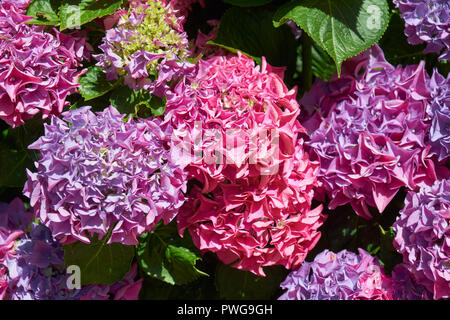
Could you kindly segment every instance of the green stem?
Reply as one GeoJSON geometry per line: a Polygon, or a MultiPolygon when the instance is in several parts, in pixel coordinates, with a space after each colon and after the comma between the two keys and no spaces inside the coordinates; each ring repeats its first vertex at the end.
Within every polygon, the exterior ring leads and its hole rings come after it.
{"type": "Polygon", "coordinates": [[[312,84],[312,48],[311,50],[312,44],[312,40],[306,32],[303,32],[302,37],[301,35],[302,49],[302,76],[303,88],[302,88],[305,93],[307,91],[311,88],[312,84]]]}

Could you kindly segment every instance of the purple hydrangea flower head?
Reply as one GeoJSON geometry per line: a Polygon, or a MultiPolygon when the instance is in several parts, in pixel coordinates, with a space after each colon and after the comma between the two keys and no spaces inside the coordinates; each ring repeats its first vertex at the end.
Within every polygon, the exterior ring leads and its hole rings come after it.
{"type": "Polygon", "coordinates": [[[87,49],[84,38],[74,37],[60,33],[56,29],[52,34],[44,31],[43,27],[26,24],[32,18],[25,16],[22,8],[17,7],[11,2],[0,2],[0,118],[14,127],[22,125],[26,119],[34,117],[37,113],[41,112],[44,119],[53,114],[57,115],[61,113],[64,106],[69,103],[65,98],[76,91],[78,86],[78,79],[83,71],[77,71],[78,67],[87,54],[87,49]]]}
{"type": "Polygon", "coordinates": [[[430,127],[426,110],[431,94],[427,86],[428,76],[425,71],[423,62],[416,66],[399,67],[395,68],[386,61],[381,50],[377,45],[343,65],[341,80],[336,76],[327,84],[319,81],[314,84],[310,94],[300,102],[307,106],[312,104],[318,110],[302,123],[311,133],[310,147],[316,151],[321,161],[321,169],[319,178],[323,185],[319,192],[321,196],[326,194],[332,199],[329,206],[333,209],[349,202],[357,214],[367,219],[372,218],[367,206],[376,207],[381,213],[402,186],[413,190],[419,186],[432,184],[436,179],[436,174],[430,146],[425,143],[430,127]],[[341,87],[335,92],[334,87],[341,87]]]}
{"type": "Polygon", "coordinates": [[[415,45],[423,43],[427,43],[425,53],[432,52],[440,54],[439,60],[450,60],[450,2],[447,0],[392,0],[396,7],[400,10],[401,16],[405,21],[405,33],[409,44],[415,45]]]}
{"type": "Polygon", "coordinates": [[[392,283],[394,295],[393,298],[395,300],[432,300],[432,294],[423,286],[417,283],[412,276],[412,275],[405,264],[397,264],[392,271],[392,283]]]}
{"type": "Polygon", "coordinates": [[[432,120],[432,124],[430,130],[430,143],[432,146],[432,152],[437,155],[439,161],[445,161],[450,155],[450,76],[448,75],[446,79],[435,70],[429,84],[432,95],[427,111],[432,120]]]}
{"type": "Polygon", "coordinates": [[[124,83],[135,89],[145,89],[154,90],[172,79],[173,74],[167,80],[167,73],[159,70],[161,65],[169,64],[171,70],[179,76],[183,73],[184,67],[190,67],[190,65],[176,63],[183,60],[189,56],[187,35],[183,30],[182,22],[184,18],[176,15],[177,11],[169,4],[156,0],[150,0],[145,3],[132,2],[129,11],[120,11],[118,21],[115,27],[107,30],[103,42],[99,47],[104,53],[95,56],[99,61],[97,65],[104,67],[108,80],[116,80],[120,76],[124,76],[124,83]]]}
{"type": "Polygon", "coordinates": [[[283,300],[344,300],[373,299],[392,300],[390,279],[385,274],[377,259],[364,250],[360,248],[358,254],[344,250],[337,253],[326,250],[317,255],[313,262],[305,262],[296,270],[290,273],[281,285],[281,288],[288,290],[278,299],[283,300]]]}
{"type": "Polygon", "coordinates": [[[6,266],[8,270],[8,285],[9,299],[14,300],[53,300],[66,298],[69,294],[66,282],[67,277],[63,261],[63,251],[59,243],[54,240],[49,229],[41,225],[34,225],[29,237],[25,237],[18,241],[14,257],[7,260],[6,266]]]}
{"type": "Polygon", "coordinates": [[[433,294],[433,299],[450,299],[450,179],[435,181],[434,185],[421,188],[418,192],[409,192],[406,197],[405,205],[393,226],[396,233],[394,240],[394,246],[403,256],[403,260],[412,274],[416,282],[424,286],[433,294]]]}
{"type": "Polygon", "coordinates": [[[15,250],[15,254],[8,259],[5,265],[8,271],[7,282],[7,295],[9,300],[103,300],[112,299],[133,300],[137,299],[143,280],[133,281],[137,274],[137,268],[135,264],[123,280],[112,285],[101,285],[95,284],[83,286],[79,289],[68,287],[68,276],[63,260],[63,251],[60,243],[54,240],[49,229],[42,225],[33,224],[31,233],[19,240],[15,250]]]}
{"type": "Polygon", "coordinates": [[[170,154],[167,138],[171,135],[172,129],[167,125],[162,126],[159,119],[135,121],[130,117],[125,123],[122,116],[115,108],[110,107],[94,115],[89,106],[63,113],[63,120],[53,116],[50,125],[45,125],[45,134],[28,148],[41,151],[41,159],[36,163],[37,172],[27,171],[28,179],[24,188],[24,195],[31,199],[30,203],[41,222],[49,227],[56,239],[64,244],[79,240],[89,243],[86,233],[91,235],[98,234],[100,239],[112,229],[112,235],[108,242],[118,242],[128,245],[137,244],[137,236],[144,232],[150,231],[162,218],[166,224],[173,219],[184,200],[185,180],[184,169],[170,154]]]}

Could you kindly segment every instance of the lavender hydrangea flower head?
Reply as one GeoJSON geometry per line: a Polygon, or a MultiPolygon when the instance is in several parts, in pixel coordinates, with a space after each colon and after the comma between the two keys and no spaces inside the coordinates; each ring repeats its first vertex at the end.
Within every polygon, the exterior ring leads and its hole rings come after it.
{"type": "Polygon", "coordinates": [[[11,2],[0,2],[0,118],[13,127],[21,126],[25,120],[33,117],[41,111],[44,120],[53,114],[58,115],[63,111],[63,107],[69,103],[66,99],[67,96],[77,91],[79,77],[84,71],[76,70],[88,53],[85,39],[78,39],[71,36],[62,34],[55,30],[52,34],[44,31],[43,27],[26,24],[32,17],[25,16],[22,8],[11,2]]]}
{"type": "Polygon", "coordinates": [[[182,22],[183,18],[176,15],[177,11],[169,4],[156,0],[150,0],[145,3],[132,2],[129,11],[119,12],[119,19],[115,27],[107,30],[103,42],[99,47],[104,53],[95,56],[99,61],[97,65],[104,67],[106,71],[107,80],[115,80],[120,76],[124,76],[124,82],[134,89],[147,89],[154,90],[155,85],[162,85],[154,82],[169,81],[168,76],[165,72],[160,70],[160,65],[171,64],[171,69],[175,69],[179,72],[184,67],[184,62],[175,63],[188,57],[189,53],[187,36],[183,29],[182,22]]]}
{"type": "Polygon", "coordinates": [[[430,99],[430,103],[427,109],[428,114],[431,118],[432,123],[429,136],[431,147],[432,145],[432,152],[438,156],[438,161],[445,161],[450,155],[450,76],[448,75],[446,79],[435,70],[429,84],[430,89],[432,93],[432,98],[430,99]]]}
{"type": "Polygon", "coordinates": [[[448,0],[393,0],[394,5],[401,11],[401,16],[405,21],[405,33],[409,44],[415,45],[423,43],[428,43],[424,53],[432,52],[440,54],[439,60],[450,60],[450,4],[448,0]]]}
{"type": "Polygon", "coordinates": [[[359,254],[343,250],[338,253],[334,253],[328,250],[322,252],[316,256],[313,262],[304,262],[300,268],[290,273],[281,285],[281,288],[288,290],[278,299],[283,300],[351,300],[368,299],[391,300],[392,296],[390,279],[385,274],[377,259],[373,257],[363,249],[359,249],[359,254]]]}
{"type": "Polygon", "coordinates": [[[50,125],[46,125],[45,134],[28,148],[41,151],[41,159],[36,163],[37,173],[27,170],[28,178],[24,188],[24,195],[31,199],[30,203],[41,222],[49,227],[56,239],[65,244],[78,240],[89,243],[86,233],[92,236],[97,233],[100,239],[112,229],[112,235],[108,242],[118,242],[128,245],[137,244],[137,236],[144,232],[150,231],[162,218],[166,224],[173,219],[184,200],[185,178],[183,167],[171,157],[167,140],[172,131],[168,125],[162,126],[158,119],[135,122],[131,117],[127,122],[123,121],[124,116],[111,106],[97,115],[90,111],[90,107],[84,107],[63,113],[63,120],[53,117],[50,125]]]}
{"type": "Polygon", "coordinates": [[[0,202],[0,300],[3,300],[6,294],[8,287],[7,269],[5,265],[7,260],[13,258],[15,255],[15,250],[16,242],[23,234],[23,230],[28,226],[31,221],[31,212],[26,211],[22,201],[18,198],[15,198],[10,204],[0,202]]]}
{"type": "Polygon", "coordinates": [[[432,300],[432,294],[423,286],[415,282],[415,281],[410,272],[405,264],[397,264],[392,271],[392,275],[393,299],[396,300],[432,300]]]}
{"type": "Polygon", "coordinates": [[[41,225],[34,225],[29,237],[22,238],[18,243],[15,256],[7,261],[6,265],[8,270],[8,285],[9,299],[14,300],[56,300],[65,299],[69,294],[66,282],[67,277],[63,260],[63,251],[59,243],[54,240],[49,229],[41,225]]]}
{"type": "Polygon", "coordinates": [[[403,260],[412,274],[416,282],[424,286],[433,294],[433,299],[445,299],[450,298],[450,179],[436,181],[433,186],[422,187],[418,193],[412,191],[407,194],[404,207],[393,226],[396,233],[394,240],[394,246],[403,256],[403,260]]]}
{"type": "Polygon", "coordinates": [[[402,186],[412,190],[424,185],[430,185],[437,179],[430,146],[425,143],[430,127],[426,110],[431,96],[427,84],[429,78],[424,69],[424,62],[416,66],[399,67],[395,68],[386,61],[381,50],[377,45],[369,50],[343,64],[342,79],[335,77],[327,84],[316,81],[309,96],[300,102],[305,105],[314,101],[314,105],[318,111],[303,123],[311,133],[311,140],[308,145],[317,152],[321,161],[321,169],[319,177],[323,184],[319,191],[322,196],[326,194],[332,199],[329,206],[332,210],[338,206],[350,203],[357,214],[367,219],[372,218],[367,206],[376,207],[381,213],[402,186]],[[341,90],[334,92],[332,88],[340,85],[341,90]]]}
{"type": "Polygon", "coordinates": [[[133,281],[137,274],[137,268],[135,264],[121,282],[115,282],[112,286],[95,284],[83,286],[79,289],[75,288],[69,288],[68,283],[69,275],[63,262],[63,251],[60,243],[54,240],[49,229],[42,225],[33,224],[30,234],[25,236],[19,240],[15,250],[15,255],[7,259],[6,266],[8,271],[7,282],[7,295],[9,300],[106,300],[112,298],[126,300],[135,300],[140,290],[143,279],[133,281]]]}

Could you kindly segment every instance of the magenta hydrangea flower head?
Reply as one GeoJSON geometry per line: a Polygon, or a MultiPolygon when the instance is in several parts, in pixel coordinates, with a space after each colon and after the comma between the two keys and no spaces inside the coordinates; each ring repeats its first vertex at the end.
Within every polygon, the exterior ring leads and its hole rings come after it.
{"type": "Polygon", "coordinates": [[[432,52],[440,54],[439,60],[450,60],[450,4],[448,0],[392,0],[396,7],[400,10],[401,16],[405,21],[405,33],[409,44],[415,45],[423,43],[427,44],[424,53],[432,52]]]}
{"type": "Polygon", "coordinates": [[[392,300],[392,290],[390,278],[385,275],[384,271],[377,259],[362,249],[358,249],[358,254],[344,250],[336,253],[326,250],[317,255],[313,262],[305,262],[296,270],[291,272],[281,284],[281,288],[287,290],[278,300],[392,300]]]}
{"type": "Polygon", "coordinates": [[[63,120],[53,117],[50,125],[45,125],[45,134],[28,148],[40,150],[41,158],[36,164],[37,172],[27,171],[28,179],[24,188],[24,195],[30,198],[30,203],[37,218],[50,229],[57,240],[64,244],[77,240],[89,243],[86,233],[92,236],[97,233],[100,239],[112,229],[112,235],[108,242],[118,242],[128,245],[137,244],[137,236],[144,232],[149,231],[162,219],[166,224],[173,219],[184,200],[185,174],[182,166],[170,156],[167,138],[172,130],[169,125],[162,126],[159,119],[135,121],[130,117],[127,122],[123,121],[124,116],[112,106],[97,114],[90,111],[90,106],[63,112],[63,120]]]}
{"type": "Polygon", "coordinates": [[[0,7],[0,118],[14,127],[22,125],[26,119],[34,117],[40,111],[44,120],[53,114],[58,115],[63,111],[63,107],[69,103],[65,98],[76,91],[78,86],[78,78],[83,71],[76,70],[87,53],[84,38],[77,39],[54,30],[54,34],[46,33],[42,27],[25,24],[32,18],[25,16],[22,9],[17,7],[11,2],[1,2],[0,7]]]}
{"type": "Polygon", "coordinates": [[[29,5],[32,1],[33,0],[4,0],[1,2],[6,3],[12,5],[13,5],[17,8],[21,9],[25,11],[29,5]]]}
{"type": "Polygon", "coordinates": [[[237,56],[227,57],[219,56],[206,61],[199,61],[197,75],[179,82],[168,96],[165,120],[175,126],[173,138],[177,146],[187,146],[185,156],[190,179],[196,180],[202,187],[192,187],[187,204],[181,208],[178,219],[180,235],[187,228],[192,236],[195,245],[203,251],[213,251],[225,263],[235,262],[232,266],[264,276],[263,267],[277,264],[290,268],[300,265],[309,251],[317,242],[320,236],[318,229],[322,222],[321,207],[311,210],[313,190],[317,183],[318,162],[310,160],[308,154],[302,149],[305,131],[296,119],[299,113],[299,106],[295,99],[296,89],[288,90],[282,80],[264,60],[261,66],[255,66],[253,60],[239,53],[237,56]]]}
{"type": "Polygon", "coordinates": [[[107,80],[114,80],[124,75],[124,82],[134,89],[148,89],[153,91],[173,78],[177,78],[176,74],[182,72],[185,65],[184,59],[189,56],[187,34],[183,31],[182,18],[176,15],[177,11],[169,4],[156,0],[150,0],[145,3],[132,2],[128,11],[120,11],[118,21],[115,27],[107,30],[103,42],[99,47],[104,53],[95,56],[99,61],[97,65],[104,67],[106,71],[107,80]],[[169,74],[160,68],[165,64],[172,70],[169,74]]]}
{"type": "Polygon", "coordinates": [[[368,219],[372,217],[367,206],[376,207],[381,213],[402,186],[412,190],[420,186],[432,184],[436,179],[436,174],[430,146],[425,143],[430,127],[426,110],[431,94],[427,86],[428,77],[425,71],[423,62],[417,66],[400,67],[395,68],[386,61],[381,50],[377,45],[363,54],[351,60],[343,66],[342,79],[332,79],[329,85],[319,82],[315,83],[311,92],[301,103],[310,104],[314,100],[317,111],[303,123],[311,133],[311,141],[307,144],[319,154],[321,164],[320,179],[323,184],[320,190],[321,195],[327,194],[331,200],[329,205],[331,209],[349,202],[358,215],[368,219]],[[342,84],[339,91],[334,92],[330,89],[342,84]]]}
{"type": "Polygon", "coordinates": [[[435,70],[429,83],[429,85],[432,95],[429,105],[427,109],[428,114],[431,118],[432,123],[430,129],[429,138],[433,153],[437,155],[439,161],[445,161],[450,155],[450,76],[448,75],[446,79],[435,70]]]}
{"type": "Polygon", "coordinates": [[[423,285],[432,293],[434,299],[448,299],[450,295],[450,179],[436,181],[434,185],[421,188],[418,192],[409,192],[406,197],[405,205],[393,226],[396,233],[394,240],[394,246],[403,256],[403,260],[412,274],[417,283],[423,285]]]}

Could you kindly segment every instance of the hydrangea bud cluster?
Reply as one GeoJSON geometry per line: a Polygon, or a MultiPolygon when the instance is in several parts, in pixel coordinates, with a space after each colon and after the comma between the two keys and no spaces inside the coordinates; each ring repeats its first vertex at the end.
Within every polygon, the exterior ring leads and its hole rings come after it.
{"type": "Polygon", "coordinates": [[[195,179],[201,186],[192,188],[187,202],[180,211],[178,218],[180,235],[188,228],[195,244],[203,251],[213,251],[225,263],[235,262],[234,267],[253,272],[258,275],[264,275],[262,267],[279,264],[289,268],[299,266],[320,237],[318,230],[323,221],[321,207],[311,210],[313,189],[317,184],[318,162],[311,161],[303,148],[304,129],[296,119],[299,113],[299,106],[295,99],[296,89],[288,90],[282,80],[263,59],[262,66],[255,66],[253,60],[239,53],[231,57],[215,57],[207,61],[199,61],[197,77],[181,80],[168,97],[165,120],[174,124],[174,139],[182,146],[187,146],[182,154],[186,161],[190,179],[195,179]]]}
{"type": "Polygon", "coordinates": [[[393,226],[396,233],[394,240],[394,246],[403,256],[403,260],[412,274],[416,282],[424,286],[433,294],[433,299],[448,299],[450,295],[450,179],[436,181],[433,185],[422,188],[417,192],[409,192],[406,197],[405,205],[393,226]]]}
{"type": "Polygon", "coordinates": [[[25,24],[33,18],[25,16],[22,7],[17,7],[11,2],[1,2],[0,7],[0,118],[13,127],[21,126],[25,120],[33,117],[41,111],[43,120],[53,114],[58,115],[63,111],[64,106],[70,102],[66,101],[67,96],[77,91],[79,75],[83,72],[76,69],[87,54],[85,39],[81,38],[78,39],[61,33],[55,30],[53,34],[47,33],[41,27],[25,24]]]}
{"type": "Polygon", "coordinates": [[[450,60],[450,33],[449,29],[450,25],[450,3],[446,0],[393,0],[393,2],[400,11],[401,15],[405,22],[405,33],[409,44],[415,45],[423,43],[427,44],[425,51],[426,53],[431,52],[441,54],[439,59],[444,60],[450,60]]]}
{"type": "Polygon", "coordinates": [[[303,122],[311,133],[311,141],[307,144],[319,154],[321,163],[320,180],[323,184],[321,195],[327,194],[331,200],[329,206],[332,210],[338,206],[350,203],[357,214],[367,219],[372,218],[367,206],[376,207],[381,213],[402,186],[412,189],[431,184],[437,179],[430,146],[425,143],[430,127],[426,110],[431,96],[427,84],[429,80],[424,68],[424,62],[416,66],[399,67],[395,68],[386,61],[381,50],[377,45],[363,54],[351,60],[343,67],[341,79],[333,78],[330,83],[316,82],[311,91],[302,101],[305,105],[316,106],[317,111],[308,119],[303,122]],[[340,90],[334,91],[337,86],[340,90]]]}
{"type": "Polygon", "coordinates": [[[391,280],[385,274],[377,259],[364,250],[359,248],[358,254],[344,250],[336,253],[326,250],[317,255],[313,262],[305,262],[296,270],[291,272],[281,284],[281,287],[287,291],[278,299],[283,300],[392,300],[392,287],[391,280]]]}
{"type": "Polygon", "coordinates": [[[435,70],[429,83],[429,85],[432,95],[427,111],[430,117],[432,122],[430,130],[429,138],[433,153],[437,155],[439,161],[445,161],[450,155],[450,76],[448,75],[446,79],[435,70]]]}
{"type": "MultiPolygon", "coordinates": [[[[156,0],[150,0],[145,3],[132,2],[128,11],[120,11],[117,25],[107,31],[102,43],[99,47],[104,53],[94,56],[100,61],[96,64],[105,68],[107,80],[114,80],[124,75],[124,82],[134,89],[154,89],[155,85],[154,81],[161,78],[160,71],[161,65],[170,64],[170,68],[177,68],[176,62],[189,57],[187,36],[183,29],[182,21],[184,17],[177,17],[175,9],[169,4],[156,0]]],[[[163,78],[164,82],[170,81],[173,77],[167,78],[167,73],[163,78]]]]}
{"type": "Polygon", "coordinates": [[[182,167],[170,155],[166,138],[171,134],[171,128],[167,125],[163,127],[158,119],[135,122],[131,117],[125,123],[122,116],[115,108],[110,107],[96,114],[90,111],[90,107],[83,107],[63,113],[63,120],[53,117],[50,124],[45,126],[45,135],[28,147],[40,151],[41,159],[36,163],[37,173],[27,170],[28,178],[24,188],[24,195],[30,198],[30,203],[34,210],[34,214],[50,229],[57,240],[64,244],[79,240],[89,244],[88,235],[98,234],[100,239],[111,230],[112,234],[108,243],[117,242],[128,245],[137,244],[137,236],[144,232],[150,231],[162,218],[166,224],[173,219],[184,200],[185,174],[182,167]]]}

